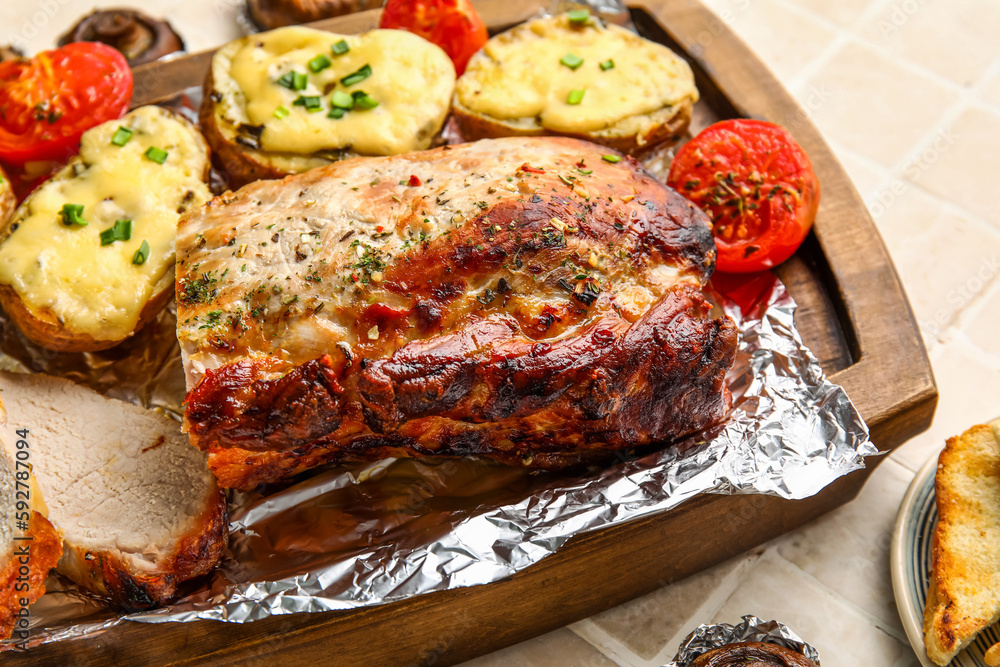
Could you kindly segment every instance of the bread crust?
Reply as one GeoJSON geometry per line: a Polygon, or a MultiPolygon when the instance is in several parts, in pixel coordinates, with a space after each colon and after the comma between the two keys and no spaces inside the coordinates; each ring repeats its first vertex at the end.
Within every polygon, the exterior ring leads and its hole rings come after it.
{"type": "Polygon", "coordinates": [[[947,665],[957,653],[970,644],[981,630],[1000,620],[1000,592],[995,592],[1000,576],[991,553],[996,552],[996,539],[1000,532],[1000,493],[995,493],[1000,486],[1000,439],[996,434],[1000,421],[991,425],[976,425],[958,437],[950,438],[940,456],[935,483],[935,489],[939,518],[933,541],[933,562],[930,585],[924,612],[925,643],[928,655],[938,665],[947,665]]]}
{"type": "MultiPolygon", "coordinates": [[[[159,281],[153,293],[141,310],[136,325],[126,337],[121,339],[98,339],[87,333],[74,331],[59,322],[58,318],[47,308],[33,310],[28,307],[18,293],[9,285],[0,284],[0,305],[22,333],[32,342],[44,348],[60,352],[83,352],[100,351],[114,347],[133,335],[154,319],[173,297],[174,273],[171,268],[159,281]]],[[[207,183],[211,167],[211,152],[208,144],[189,121],[181,115],[164,108],[164,113],[184,122],[200,138],[208,156],[201,180],[207,183]]],[[[12,226],[15,218],[13,213],[3,217],[4,194],[0,185],[0,243],[6,240],[13,231],[12,226]]],[[[53,178],[58,178],[73,166],[72,162],[53,178]]]]}

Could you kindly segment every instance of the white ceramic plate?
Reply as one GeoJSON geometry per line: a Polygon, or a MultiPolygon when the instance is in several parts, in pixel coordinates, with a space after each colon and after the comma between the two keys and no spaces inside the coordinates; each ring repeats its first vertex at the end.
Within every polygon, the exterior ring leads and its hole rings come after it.
{"type": "MultiPolygon", "coordinates": [[[[925,653],[923,637],[923,610],[929,585],[929,575],[932,562],[932,541],[937,519],[934,484],[938,458],[936,454],[923,467],[912,482],[903,500],[898,514],[891,545],[891,562],[892,580],[898,612],[911,644],[924,667],[935,667],[925,653]]],[[[972,645],[958,654],[951,664],[952,667],[986,667],[983,657],[986,650],[1000,640],[1000,627],[994,626],[980,634],[972,645]]]]}

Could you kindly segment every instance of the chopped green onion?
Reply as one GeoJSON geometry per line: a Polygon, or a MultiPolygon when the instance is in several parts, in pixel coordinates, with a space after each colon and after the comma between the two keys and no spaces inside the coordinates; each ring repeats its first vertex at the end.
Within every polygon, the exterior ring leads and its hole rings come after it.
{"type": "Polygon", "coordinates": [[[149,255],[150,249],[147,241],[143,240],[140,247],[133,256],[132,261],[133,265],[140,265],[146,262],[149,255]]]}
{"type": "Polygon", "coordinates": [[[379,102],[370,97],[368,94],[363,91],[356,91],[352,94],[355,107],[365,110],[369,110],[378,106],[379,102]]]}
{"type": "Polygon", "coordinates": [[[584,59],[571,53],[568,53],[560,59],[560,63],[574,71],[584,63],[584,59]]]}
{"type": "Polygon", "coordinates": [[[369,64],[366,64],[356,71],[346,76],[339,81],[346,86],[351,86],[367,78],[372,74],[372,70],[369,64]]]}
{"type": "Polygon", "coordinates": [[[610,154],[606,154],[601,157],[605,161],[612,164],[620,162],[622,158],[619,156],[610,154]]]}
{"type": "Polygon", "coordinates": [[[116,239],[125,241],[130,240],[132,232],[132,220],[126,219],[117,219],[112,229],[114,230],[116,239]]]}
{"type": "Polygon", "coordinates": [[[114,242],[119,240],[124,241],[129,240],[131,236],[132,220],[120,219],[115,222],[113,226],[103,231],[99,234],[101,246],[109,245],[114,242]]]}
{"type": "Polygon", "coordinates": [[[133,131],[120,125],[110,140],[112,144],[121,147],[127,144],[133,135],[133,131]]]}
{"type": "Polygon", "coordinates": [[[346,109],[338,107],[332,107],[330,111],[327,116],[328,118],[339,119],[343,118],[347,111],[346,109]]]}
{"type": "Polygon", "coordinates": [[[350,50],[349,46],[346,41],[343,39],[331,46],[331,50],[334,55],[338,56],[342,55],[346,53],[350,50]]]}
{"type": "Polygon", "coordinates": [[[308,67],[311,72],[317,73],[331,66],[331,62],[330,58],[323,54],[319,54],[313,58],[308,63],[308,67]]]}
{"type": "Polygon", "coordinates": [[[292,71],[287,73],[278,79],[277,83],[293,91],[304,90],[307,86],[307,74],[292,71]]]}
{"type": "Polygon", "coordinates": [[[585,93],[585,89],[572,89],[568,95],[566,102],[570,105],[578,105],[582,102],[585,93]]]}
{"type": "Polygon", "coordinates": [[[296,106],[304,106],[308,112],[312,113],[320,111],[322,108],[322,102],[319,96],[300,96],[292,104],[296,106]]]}
{"type": "Polygon", "coordinates": [[[165,162],[168,156],[168,152],[155,146],[151,146],[145,151],[144,156],[149,160],[161,165],[165,162]]]}
{"type": "Polygon", "coordinates": [[[600,63],[599,64],[601,71],[606,71],[614,68],[615,66],[613,59],[609,59],[600,63]]]}
{"type": "Polygon", "coordinates": [[[331,101],[333,106],[348,110],[354,107],[354,98],[352,95],[342,91],[335,91],[332,96],[331,101]]]}
{"type": "Polygon", "coordinates": [[[290,112],[287,108],[283,106],[279,106],[273,113],[274,117],[279,118],[277,119],[282,119],[288,116],[290,112]]]}
{"type": "Polygon", "coordinates": [[[77,204],[65,203],[60,211],[63,224],[68,225],[86,226],[88,223],[82,217],[84,206],[77,204]]]}
{"type": "Polygon", "coordinates": [[[570,22],[576,24],[581,24],[587,21],[590,15],[589,9],[576,9],[568,12],[567,15],[570,22]]]}

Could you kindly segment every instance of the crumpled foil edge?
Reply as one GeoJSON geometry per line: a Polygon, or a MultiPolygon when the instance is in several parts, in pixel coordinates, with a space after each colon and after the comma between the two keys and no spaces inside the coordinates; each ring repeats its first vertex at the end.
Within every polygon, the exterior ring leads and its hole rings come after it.
{"type": "Polygon", "coordinates": [[[753,615],[743,615],[743,622],[736,625],[723,623],[702,625],[697,628],[683,640],[674,659],[662,667],[688,667],[699,656],[711,650],[734,643],[747,642],[773,643],[800,653],[820,666],[820,656],[817,649],[803,640],[785,624],[775,620],[765,621],[753,615]]]}
{"type": "MultiPolygon", "coordinates": [[[[868,439],[868,429],[842,388],[827,381],[817,361],[803,344],[794,325],[795,303],[776,277],[768,295],[747,314],[723,295],[717,295],[722,308],[740,323],[744,369],[736,368],[729,379],[736,406],[722,429],[706,441],[694,438],[656,453],[603,470],[597,475],[543,489],[518,502],[464,514],[443,536],[428,543],[395,547],[381,544],[314,571],[269,582],[239,583],[211,598],[124,617],[143,622],[185,621],[204,619],[243,623],[276,614],[340,610],[396,601],[429,592],[496,582],[552,554],[573,536],[671,509],[700,493],[765,494],[794,500],[811,496],[838,477],[863,467],[863,457],[879,453],[868,439]]],[[[253,524],[234,522],[234,534],[251,530],[266,517],[259,515],[253,524]]],[[[280,500],[269,512],[283,511],[280,500]]]]}

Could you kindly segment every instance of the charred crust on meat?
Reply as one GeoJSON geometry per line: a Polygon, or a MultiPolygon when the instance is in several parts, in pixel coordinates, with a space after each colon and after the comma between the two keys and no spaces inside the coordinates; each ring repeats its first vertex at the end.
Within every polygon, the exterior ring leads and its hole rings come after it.
{"type": "MultiPolygon", "coordinates": [[[[327,166],[282,182],[289,195],[309,191],[321,204],[309,210],[308,227],[323,221],[324,201],[340,187],[353,202],[357,185],[365,198],[384,202],[392,212],[360,205],[360,215],[334,227],[309,252],[309,267],[292,268],[300,286],[289,284],[284,299],[305,285],[302,305],[282,320],[274,307],[253,320],[265,336],[322,309],[321,325],[341,326],[354,348],[345,352],[333,341],[308,353],[330,352],[328,364],[302,355],[281,361],[277,370],[254,370],[243,350],[255,351],[252,343],[237,343],[231,362],[206,373],[190,392],[185,418],[193,443],[209,452],[213,469],[224,481],[241,485],[277,479],[323,462],[391,455],[478,453],[517,465],[556,467],[682,436],[723,417],[730,402],[723,381],[735,349],[735,328],[727,319],[713,320],[699,290],[714,269],[714,244],[708,217],[629,161],[608,167],[587,143],[566,142],[577,155],[530,177],[530,190],[512,178],[462,173],[447,190],[399,185],[379,165],[378,178],[339,176],[350,164],[327,166]],[[314,263],[339,243],[347,246],[326,269],[314,263]],[[652,268],[663,265],[672,270],[652,280],[652,268]],[[307,271],[318,268],[322,281],[311,282],[307,271]],[[323,174],[337,180],[327,190],[323,174]],[[461,185],[477,191],[463,197],[461,185]]],[[[217,306],[195,309],[206,299],[227,301],[208,277],[191,269],[178,271],[178,304],[204,314],[217,306]]],[[[242,194],[232,207],[239,216],[256,200],[270,203],[261,184],[242,194]]],[[[292,267],[306,255],[293,241],[272,252],[292,267]]],[[[272,213],[286,217],[296,211],[263,209],[252,209],[247,225],[272,213]]],[[[251,227],[269,247],[281,240],[251,227]]],[[[202,350],[210,351],[211,335],[198,333],[202,350]]],[[[459,161],[467,147],[455,147],[446,158],[459,161]]],[[[419,170],[410,165],[400,178],[419,170]]]]}

